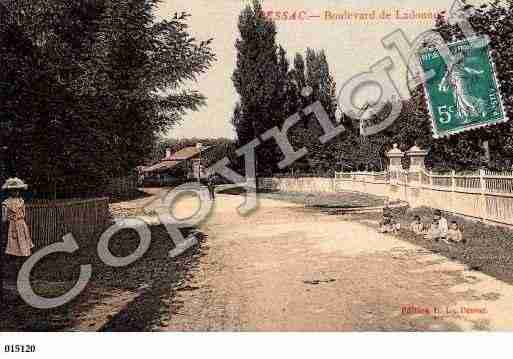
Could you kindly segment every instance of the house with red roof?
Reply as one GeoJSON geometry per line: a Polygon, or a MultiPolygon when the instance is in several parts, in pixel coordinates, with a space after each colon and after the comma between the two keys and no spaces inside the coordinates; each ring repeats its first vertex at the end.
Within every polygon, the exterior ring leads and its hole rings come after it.
{"type": "Polygon", "coordinates": [[[156,182],[161,185],[190,180],[200,180],[206,176],[204,163],[202,161],[204,154],[210,147],[203,146],[201,143],[197,143],[196,146],[192,146],[184,148],[176,152],[172,153],[169,148],[166,152],[166,156],[158,162],[150,166],[142,167],[138,168],[141,179],[144,181],[148,180],[153,183],[156,182]]]}

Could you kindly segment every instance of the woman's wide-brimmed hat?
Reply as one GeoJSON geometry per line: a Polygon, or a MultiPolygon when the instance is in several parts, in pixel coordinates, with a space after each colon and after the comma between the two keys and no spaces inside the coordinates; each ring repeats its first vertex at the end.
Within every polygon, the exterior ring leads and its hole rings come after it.
{"type": "Polygon", "coordinates": [[[3,190],[26,190],[28,187],[21,179],[17,178],[8,178],[2,187],[3,190]]]}

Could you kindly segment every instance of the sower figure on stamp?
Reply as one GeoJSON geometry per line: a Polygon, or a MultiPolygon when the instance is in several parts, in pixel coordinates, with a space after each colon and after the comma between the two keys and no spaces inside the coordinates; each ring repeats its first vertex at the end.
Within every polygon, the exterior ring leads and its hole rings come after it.
{"type": "Polygon", "coordinates": [[[15,262],[15,270],[16,276],[21,268],[24,258],[29,257],[34,246],[31,239],[28,227],[25,221],[25,213],[26,213],[24,200],[20,197],[20,190],[27,190],[27,185],[21,180],[17,178],[9,178],[1,189],[8,192],[8,198],[3,202],[1,207],[3,227],[7,228],[7,235],[5,249],[5,254],[8,256],[9,262],[15,262]]]}
{"type": "Polygon", "coordinates": [[[484,71],[470,68],[465,65],[462,57],[449,66],[439,85],[439,90],[442,92],[448,92],[452,90],[457,112],[462,119],[465,119],[470,116],[474,116],[482,114],[483,116],[487,114],[481,109],[482,105],[482,100],[473,97],[467,94],[467,91],[465,86],[466,82],[466,77],[474,75],[475,76],[483,74],[484,71]]]}

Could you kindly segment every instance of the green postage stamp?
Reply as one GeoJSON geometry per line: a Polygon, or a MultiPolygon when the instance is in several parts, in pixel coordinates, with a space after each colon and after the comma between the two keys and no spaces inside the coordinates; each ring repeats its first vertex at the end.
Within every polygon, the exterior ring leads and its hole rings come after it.
{"type": "Polygon", "coordinates": [[[425,75],[433,69],[435,75],[426,81],[424,85],[433,126],[434,137],[437,138],[450,135],[464,131],[507,121],[493,63],[490,56],[488,37],[479,37],[452,43],[448,45],[451,54],[457,60],[448,66],[437,48],[424,49],[419,55],[420,63],[425,75]]]}

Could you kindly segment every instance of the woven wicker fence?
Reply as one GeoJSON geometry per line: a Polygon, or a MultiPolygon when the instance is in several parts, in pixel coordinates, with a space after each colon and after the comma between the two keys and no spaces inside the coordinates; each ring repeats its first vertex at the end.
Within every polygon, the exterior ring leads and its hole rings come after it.
{"type": "Polygon", "coordinates": [[[110,222],[111,218],[109,210],[109,198],[94,198],[96,199],[57,201],[40,201],[27,203],[26,219],[29,227],[36,250],[57,242],[62,241],[62,237],[67,234],[71,233],[77,241],[93,238],[106,229],[110,222]]]}

